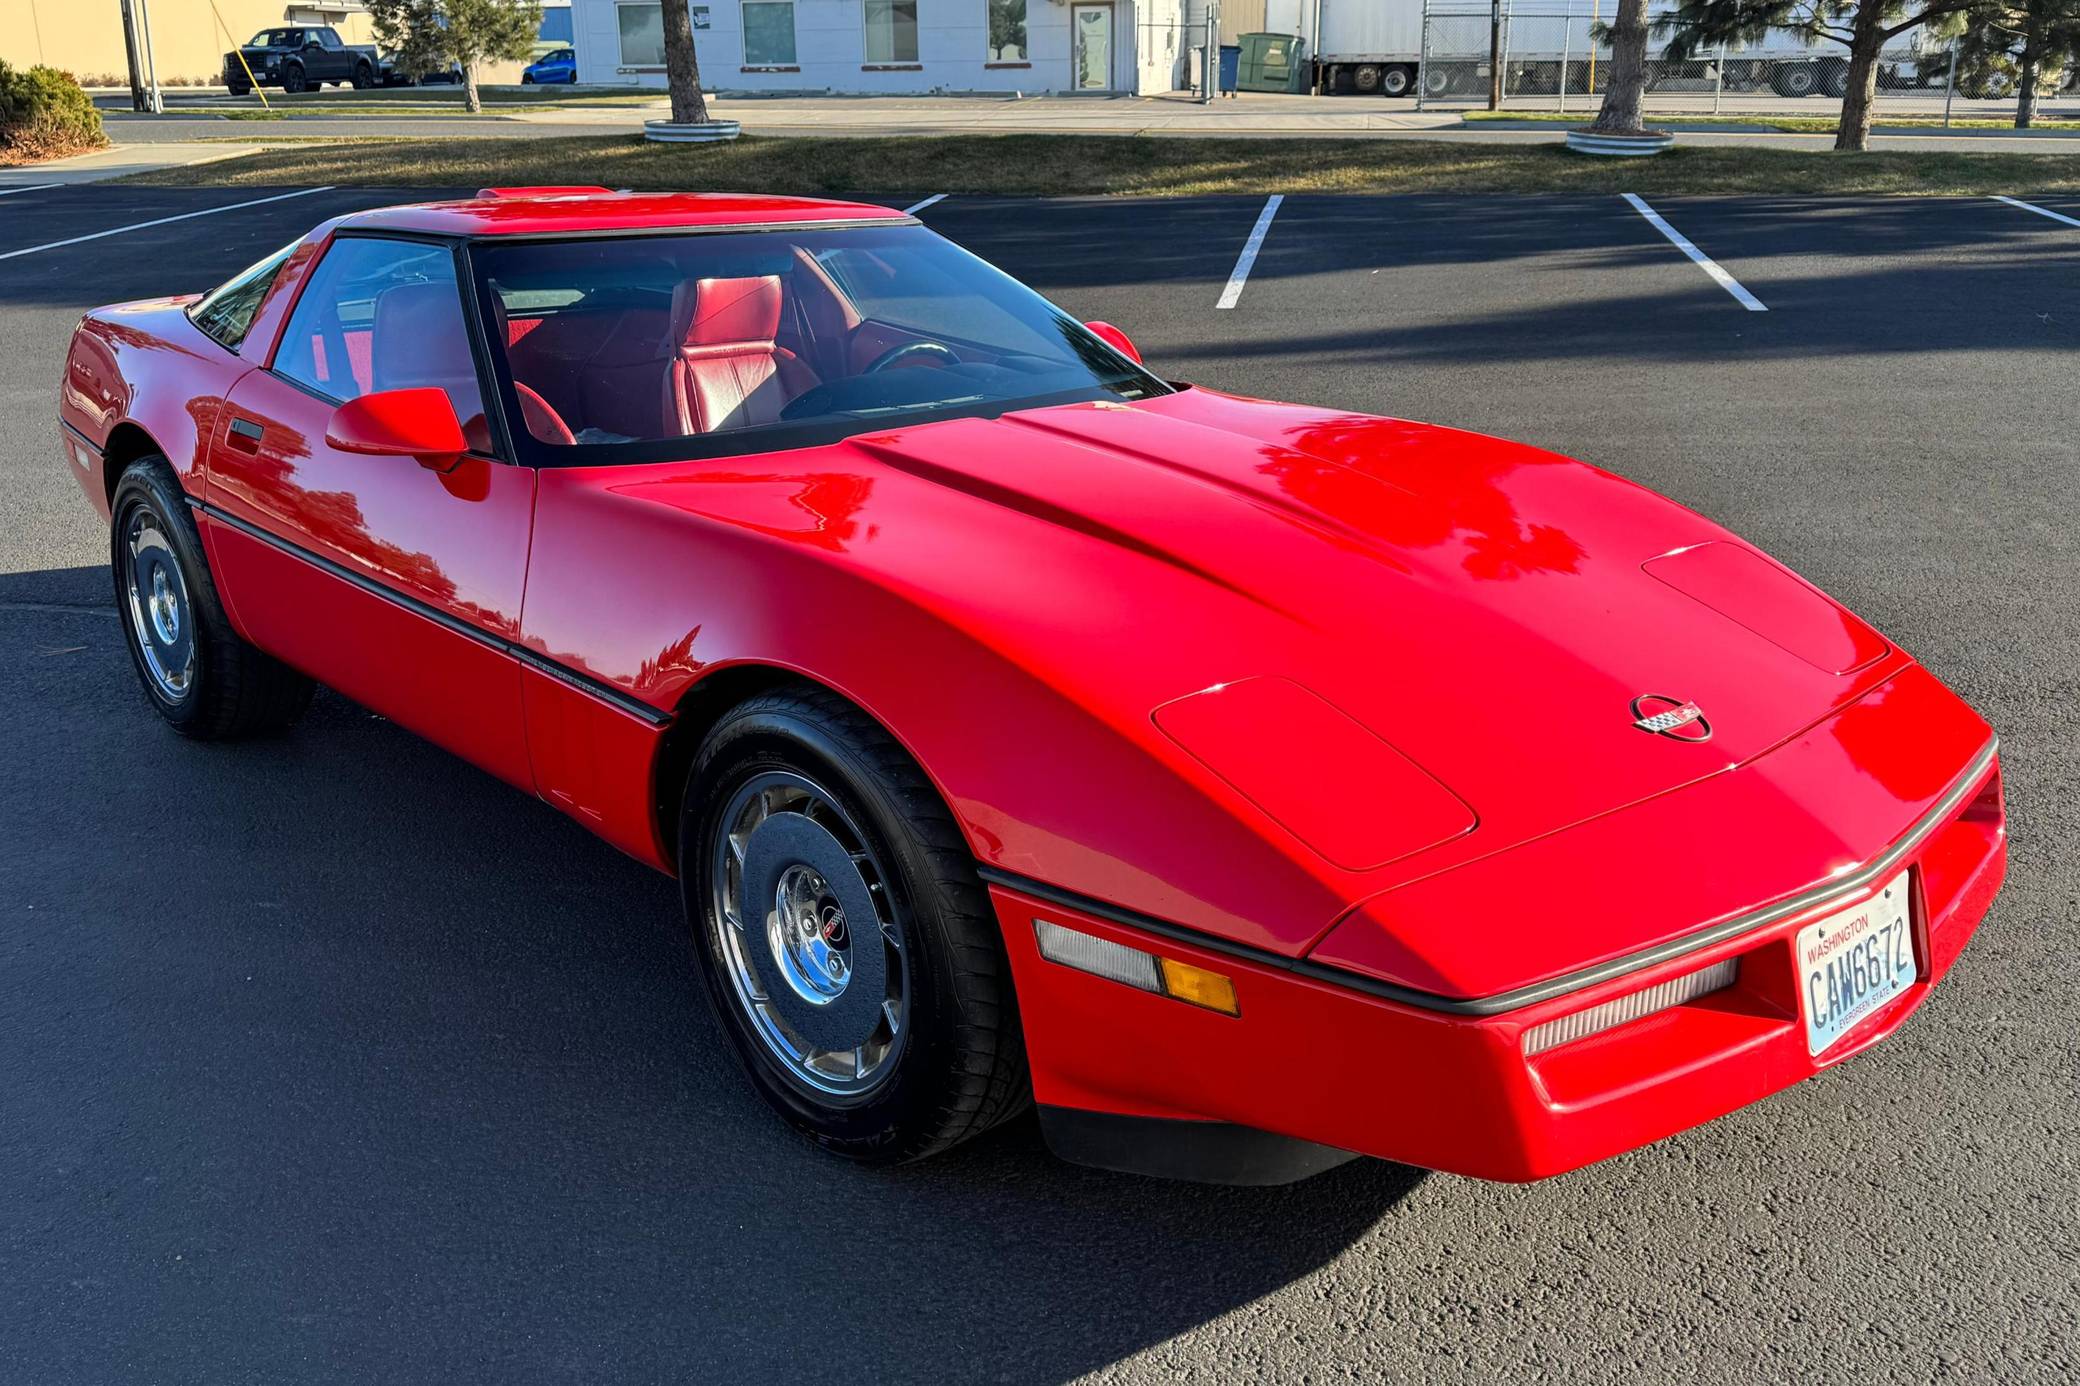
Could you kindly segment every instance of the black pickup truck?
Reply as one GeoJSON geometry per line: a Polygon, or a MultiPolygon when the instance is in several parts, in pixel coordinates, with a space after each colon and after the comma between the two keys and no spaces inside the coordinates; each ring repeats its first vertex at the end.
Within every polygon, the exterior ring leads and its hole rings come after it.
{"type": "Polygon", "coordinates": [[[262,30],[238,52],[224,54],[223,78],[232,95],[243,96],[250,92],[255,81],[262,85],[278,85],[291,94],[316,88],[326,83],[349,84],[358,89],[385,83],[389,68],[373,45],[345,45],[331,26],[294,26],[262,30]]]}

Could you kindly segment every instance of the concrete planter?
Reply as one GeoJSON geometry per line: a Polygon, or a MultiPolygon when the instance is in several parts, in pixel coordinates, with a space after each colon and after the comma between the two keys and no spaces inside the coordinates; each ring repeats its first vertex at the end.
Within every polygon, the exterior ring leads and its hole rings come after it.
{"type": "Polygon", "coordinates": [[[1649,131],[1638,135],[1601,133],[1586,129],[1570,129],[1566,136],[1567,147],[1576,152],[1607,157],[1643,157],[1665,152],[1674,145],[1674,133],[1665,131],[1649,131]]]}
{"type": "Polygon", "coordinates": [[[703,143],[733,140],[740,135],[740,123],[734,120],[725,120],[680,124],[667,120],[645,120],[644,125],[645,138],[652,141],[686,143],[703,143]]]}

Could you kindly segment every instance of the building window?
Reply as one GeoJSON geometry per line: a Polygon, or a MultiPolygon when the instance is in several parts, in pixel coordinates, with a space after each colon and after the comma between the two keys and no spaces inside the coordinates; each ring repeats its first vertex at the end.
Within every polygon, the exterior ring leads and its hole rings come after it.
{"type": "Polygon", "coordinates": [[[661,68],[665,65],[661,4],[622,4],[617,6],[620,52],[620,66],[624,68],[661,68]]]}
{"type": "Polygon", "coordinates": [[[1029,58],[1027,39],[1027,0],[986,0],[989,31],[987,61],[995,63],[1028,62],[1029,58]]]}
{"type": "Polygon", "coordinates": [[[797,63],[794,0],[743,0],[742,13],[744,64],[748,67],[791,67],[797,63]]]}
{"type": "Polygon", "coordinates": [[[918,62],[918,0],[864,0],[865,32],[864,54],[867,65],[909,64],[918,62]]]}

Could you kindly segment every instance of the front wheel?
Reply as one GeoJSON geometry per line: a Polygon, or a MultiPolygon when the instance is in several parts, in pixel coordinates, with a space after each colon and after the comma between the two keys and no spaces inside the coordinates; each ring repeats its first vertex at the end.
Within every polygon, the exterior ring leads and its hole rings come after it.
{"type": "Polygon", "coordinates": [[[729,711],[708,735],[692,769],[681,813],[680,874],[700,967],[712,1005],[762,1096],[791,1124],[828,1150],[863,1162],[888,1164],[932,1154],[990,1128],[1024,1107],[1028,1094],[1025,1058],[1009,973],[992,907],[949,810],[912,760],[877,723],[832,693],[808,689],[760,695],[729,711]]]}
{"type": "Polygon", "coordinates": [[[217,592],[185,496],[164,458],[149,457],[132,464],[117,483],[112,503],[112,564],[116,602],[126,643],[146,696],[164,719],[182,734],[199,739],[226,739],[287,728],[307,709],[315,690],[312,681],[245,642],[232,629],[217,592]]]}
{"type": "Polygon", "coordinates": [[[299,64],[291,63],[283,68],[281,85],[286,93],[299,94],[307,91],[308,85],[305,69],[299,64]]]}

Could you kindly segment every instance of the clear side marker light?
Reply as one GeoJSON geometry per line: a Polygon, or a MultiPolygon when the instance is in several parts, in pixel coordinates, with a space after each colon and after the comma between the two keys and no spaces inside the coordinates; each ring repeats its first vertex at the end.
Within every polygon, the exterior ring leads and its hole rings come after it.
{"type": "Polygon", "coordinates": [[[1158,961],[1154,955],[1045,920],[1035,920],[1034,925],[1041,955],[1048,960],[1160,995],[1163,990],[1158,961]]]}
{"type": "Polygon", "coordinates": [[[1046,960],[1229,1016],[1239,1016],[1239,1006],[1233,981],[1228,976],[1171,958],[1166,958],[1046,920],[1033,920],[1040,953],[1046,960]]]}

